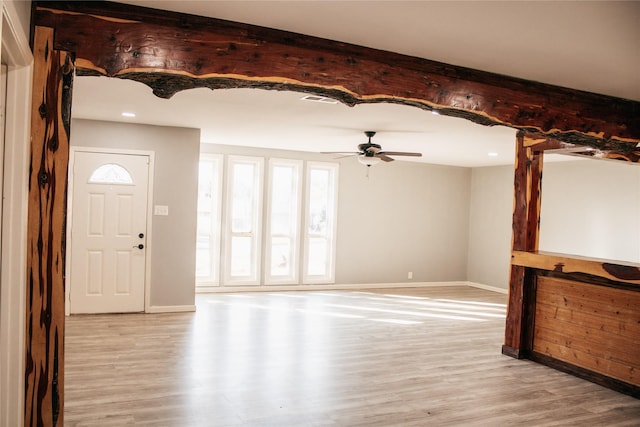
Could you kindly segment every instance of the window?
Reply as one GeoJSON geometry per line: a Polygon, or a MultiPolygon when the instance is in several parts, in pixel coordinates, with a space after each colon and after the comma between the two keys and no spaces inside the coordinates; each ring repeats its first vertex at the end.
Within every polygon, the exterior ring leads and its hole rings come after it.
{"type": "Polygon", "coordinates": [[[200,159],[199,166],[198,201],[197,225],[196,262],[196,286],[201,287],[219,286],[220,268],[220,237],[222,194],[222,155],[203,154],[200,159]]]}
{"type": "Polygon", "coordinates": [[[265,284],[298,284],[299,263],[298,259],[301,194],[301,187],[302,161],[277,159],[271,159],[269,163],[269,184],[267,214],[267,223],[265,261],[265,284]]]}
{"type": "Polygon", "coordinates": [[[239,156],[228,156],[228,176],[226,213],[227,217],[225,247],[225,284],[252,285],[259,285],[261,223],[262,207],[263,159],[239,156]]]}
{"type": "Polygon", "coordinates": [[[306,176],[303,160],[269,158],[265,185],[264,158],[230,155],[225,160],[223,155],[201,154],[199,170],[197,237],[196,258],[196,287],[201,291],[217,286],[287,285],[333,283],[335,279],[335,260],[338,165],[334,163],[306,162],[306,176]]]}
{"type": "Polygon", "coordinates": [[[123,167],[117,164],[108,163],[100,166],[92,173],[89,179],[89,183],[96,184],[121,184],[119,185],[133,184],[132,178],[129,172],[123,167]]]}
{"type": "Polygon", "coordinates": [[[338,168],[337,164],[313,162],[309,162],[307,166],[305,236],[304,283],[332,283],[335,279],[335,244],[337,205],[337,196],[338,168]]]}

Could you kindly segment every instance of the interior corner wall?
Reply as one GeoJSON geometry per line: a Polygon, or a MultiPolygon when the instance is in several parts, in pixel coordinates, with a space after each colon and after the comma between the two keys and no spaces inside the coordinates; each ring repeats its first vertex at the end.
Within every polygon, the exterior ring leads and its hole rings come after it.
{"type": "Polygon", "coordinates": [[[588,160],[545,164],[542,182],[542,197],[539,250],[543,251],[556,252],[605,259],[640,263],[640,165],[618,161],[588,160]]]}
{"type": "MultiPolygon", "coordinates": [[[[640,166],[619,161],[583,160],[552,162],[546,160],[543,169],[540,235],[539,250],[566,254],[640,263],[640,166]]],[[[511,242],[511,231],[513,200],[513,166],[473,168],[471,178],[471,197],[469,215],[469,243],[467,280],[500,288],[508,289],[511,242]]]]}
{"type": "Polygon", "coordinates": [[[339,163],[338,208],[335,283],[340,284],[412,283],[421,282],[462,281],[466,278],[469,195],[470,191],[470,169],[400,161],[379,164],[370,168],[367,175],[367,168],[352,157],[335,160],[330,156],[307,152],[232,146],[204,143],[201,148],[202,152],[264,157],[266,162],[268,158],[280,158],[339,163]],[[408,279],[409,271],[413,277],[408,279]]]}
{"type": "Polygon", "coordinates": [[[461,281],[466,279],[468,232],[468,218],[471,170],[466,168],[410,162],[383,163],[370,168],[368,178],[364,166],[349,158],[340,168],[340,180],[336,279],[338,283],[387,283],[461,281]],[[413,278],[407,279],[410,271],[413,278]]]}
{"type": "Polygon", "coordinates": [[[200,135],[199,129],[144,125],[90,120],[73,119],[71,131],[71,145],[75,146],[153,151],[155,155],[155,161],[152,205],[165,205],[169,207],[169,216],[154,216],[150,225],[152,231],[151,253],[150,302],[151,307],[166,306],[193,306],[195,302],[195,265],[197,190],[200,135]]]}
{"type": "Polygon", "coordinates": [[[514,169],[512,165],[506,166],[472,168],[471,175],[471,190],[469,216],[469,234],[467,280],[473,282],[504,289],[508,289],[512,228],[513,193],[514,169]]]}

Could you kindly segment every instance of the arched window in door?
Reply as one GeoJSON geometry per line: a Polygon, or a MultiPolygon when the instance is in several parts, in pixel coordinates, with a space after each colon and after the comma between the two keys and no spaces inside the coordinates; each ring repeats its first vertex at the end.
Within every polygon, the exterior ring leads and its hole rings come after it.
{"type": "Polygon", "coordinates": [[[94,170],[89,179],[89,183],[102,184],[121,184],[119,185],[133,184],[133,180],[129,172],[123,167],[117,164],[109,163],[101,166],[94,170]]]}

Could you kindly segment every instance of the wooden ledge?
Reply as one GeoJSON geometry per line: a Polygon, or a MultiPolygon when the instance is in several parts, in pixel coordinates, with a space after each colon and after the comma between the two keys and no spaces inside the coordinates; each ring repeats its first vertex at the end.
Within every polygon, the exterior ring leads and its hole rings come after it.
{"type": "Polygon", "coordinates": [[[592,275],[623,283],[640,285],[640,264],[621,261],[615,261],[571,255],[536,251],[537,252],[513,251],[511,264],[514,265],[539,269],[562,273],[580,273],[592,275]]]}

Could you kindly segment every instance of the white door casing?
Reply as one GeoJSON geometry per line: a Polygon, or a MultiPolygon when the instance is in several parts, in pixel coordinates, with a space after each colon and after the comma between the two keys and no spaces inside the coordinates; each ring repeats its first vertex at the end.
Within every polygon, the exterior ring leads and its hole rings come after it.
{"type": "Polygon", "coordinates": [[[0,288],[0,426],[21,426],[24,421],[24,385],[26,353],[25,349],[27,268],[27,218],[30,136],[31,101],[33,58],[28,39],[28,17],[19,1],[0,1],[1,62],[8,65],[7,86],[2,96],[6,103],[6,116],[4,132],[5,140],[4,150],[2,238],[0,243],[3,249],[1,264],[0,281],[4,284],[0,288]]]}
{"type": "MultiPolygon", "coordinates": [[[[3,61],[0,65],[1,69],[0,76],[1,74],[0,85],[0,119],[1,123],[0,142],[0,224],[2,224],[2,218],[4,199],[4,151],[5,153],[4,145],[6,117],[7,77],[7,66],[3,61]]],[[[2,258],[2,245],[0,245],[0,273],[2,268],[1,262],[2,258]]],[[[2,240],[2,228],[0,225],[0,243],[2,240]]],[[[0,278],[0,287],[2,282],[0,278]]]]}
{"type": "Polygon", "coordinates": [[[150,154],[143,154],[73,150],[70,230],[69,309],[70,313],[96,313],[139,312],[145,310],[145,305],[148,240],[147,225],[150,182],[150,154]]]}

